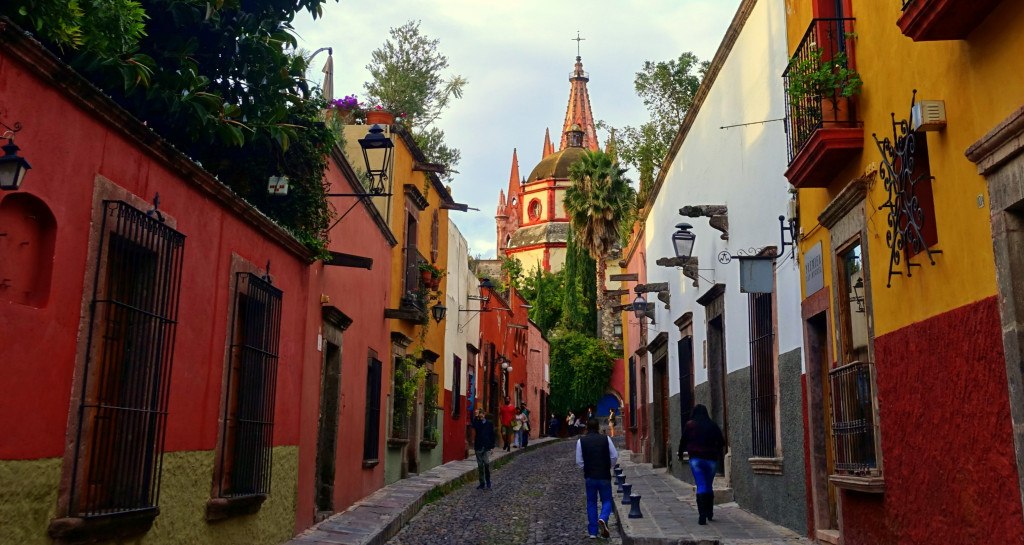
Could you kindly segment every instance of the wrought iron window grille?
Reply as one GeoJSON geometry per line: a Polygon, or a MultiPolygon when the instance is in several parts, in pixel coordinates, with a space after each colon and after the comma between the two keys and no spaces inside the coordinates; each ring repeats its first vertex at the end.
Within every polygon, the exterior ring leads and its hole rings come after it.
{"type": "MultiPolygon", "coordinates": [[[[912,268],[922,266],[910,257],[924,252],[931,265],[935,265],[934,254],[941,254],[942,250],[933,249],[929,247],[922,233],[926,221],[934,218],[926,218],[916,192],[916,185],[923,181],[931,181],[933,177],[922,174],[915,176],[915,152],[919,134],[911,130],[909,121],[905,119],[897,121],[895,113],[891,113],[893,136],[879,140],[876,134],[872,134],[882,158],[879,173],[887,193],[887,199],[878,209],[888,211],[886,242],[890,250],[890,258],[887,288],[891,287],[892,276],[905,274],[899,270],[902,263],[905,267],[906,278],[912,277],[912,268]]],[[[917,89],[912,93],[911,110],[915,104],[917,89]]]]}
{"type": "Polygon", "coordinates": [[[272,445],[281,319],[282,291],[255,274],[244,272],[236,274],[235,297],[232,324],[232,335],[226,382],[227,388],[223,409],[223,423],[219,473],[217,480],[217,495],[224,498],[270,494],[272,467],[272,445]]]}
{"type": "Polygon", "coordinates": [[[773,293],[750,293],[749,298],[749,338],[750,359],[752,446],[752,454],[756,457],[772,458],[777,456],[776,421],[776,408],[777,400],[775,382],[775,330],[773,318],[773,293]]]}
{"type": "Polygon", "coordinates": [[[364,461],[379,460],[380,400],[381,400],[382,362],[371,354],[368,360],[367,386],[363,457],[364,461]]]}
{"type": "Polygon", "coordinates": [[[873,390],[870,364],[862,362],[855,362],[829,371],[832,421],[832,434],[835,473],[862,476],[868,475],[877,469],[874,427],[873,390]]]}
{"type": "Polygon", "coordinates": [[[69,516],[86,518],[157,509],[158,504],[170,380],[177,321],[185,236],[123,201],[105,201],[97,255],[87,343],[70,489],[69,516]]]}

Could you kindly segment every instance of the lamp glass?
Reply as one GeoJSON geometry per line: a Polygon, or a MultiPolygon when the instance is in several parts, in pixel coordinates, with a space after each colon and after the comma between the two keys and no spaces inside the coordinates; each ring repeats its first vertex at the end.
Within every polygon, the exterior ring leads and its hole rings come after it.
{"type": "Polygon", "coordinates": [[[692,226],[688,224],[682,223],[676,226],[678,230],[672,234],[672,241],[676,257],[682,258],[691,256],[695,240],[695,234],[689,231],[692,226]]]}
{"type": "Polygon", "coordinates": [[[633,310],[636,318],[641,320],[645,317],[646,311],[646,306],[647,302],[642,295],[638,294],[633,303],[633,310]]]}
{"type": "Polygon", "coordinates": [[[31,167],[28,162],[24,158],[17,155],[17,151],[21,149],[12,142],[14,141],[10,141],[2,147],[5,153],[0,158],[0,189],[5,190],[18,190],[22,183],[27,172],[31,167]]]}
{"type": "Polygon", "coordinates": [[[369,180],[369,192],[373,194],[382,194],[390,177],[390,169],[393,158],[394,143],[384,132],[380,125],[373,125],[369,130],[366,136],[358,141],[362,150],[369,180]]]}
{"type": "Polygon", "coordinates": [[[447,309],[443,304],[438,303],[431,308],[432,314],[435,322],[440,323],[444,318],[446,314],[447,309]]]}

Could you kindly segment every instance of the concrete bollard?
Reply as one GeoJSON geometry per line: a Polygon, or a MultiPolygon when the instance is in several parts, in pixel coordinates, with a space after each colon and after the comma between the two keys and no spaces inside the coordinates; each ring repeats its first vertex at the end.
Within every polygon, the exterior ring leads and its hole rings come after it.
{"type": "Polygon", "coordinates": [[[623,485],[625,482],[625,477],[622,475],[618,475],[614,478],[617,486],[616,491],[618,493],[622,493],[623,491],[623,485]]]}
{"type": "Polygon", "coordinates": [[[614,466],[615,471],[616,470],[620,470],[621,472],[621,465],[618,463],[617,462],[614,466]]]}
{"type": "Polygon", "coordinates": [[[630,511],[627,517],[631,519],[638,518],[644,518],[640,510],[640,504],[641,496],[637,494],[632,494],[630,497],[630,511]]]}
{"type": "Polygon", "coordinates": [[[623,492],[622,505],[630,505],[630,498],[631,492],[633,485],[624,482],[622,485],[623,492]]]}

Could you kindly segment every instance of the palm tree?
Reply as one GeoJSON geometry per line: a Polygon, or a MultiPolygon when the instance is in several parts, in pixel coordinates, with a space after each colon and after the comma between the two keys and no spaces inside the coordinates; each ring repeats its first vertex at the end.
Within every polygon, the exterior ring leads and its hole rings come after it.
{"type": "Polygon", "coordinates": [[[564,206],[569,216],[576,244],[587,250],[597,263],[597,281],[600,293],[598,304],[602,307],[605,293],[606,260],[620,240],[621,225],[629,220],[636,204],[636,193],[625,176],[626,169],[620,167],[610,154],[600,151],[589,151],[570,167],[569,175],[572,185],[565,191],[564,206]]]}

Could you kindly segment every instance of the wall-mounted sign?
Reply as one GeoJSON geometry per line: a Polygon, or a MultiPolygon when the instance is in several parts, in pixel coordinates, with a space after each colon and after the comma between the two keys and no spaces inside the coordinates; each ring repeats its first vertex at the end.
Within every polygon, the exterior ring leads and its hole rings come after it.
{"type": "Polygon", "coordinates": [[[740,292],[745,293],[772,293],[774,285],[774,258],[770,257],[739,257],[740,277],[740,292]]]}
{"type": "Polygon", "coordinates": [[[823,269],[822,246],[821,242],[819,242],[804,253],[803,265],[806,290],[806,295],[809,296],[815,293],[824,287],[824,274],[823,269]]]}

